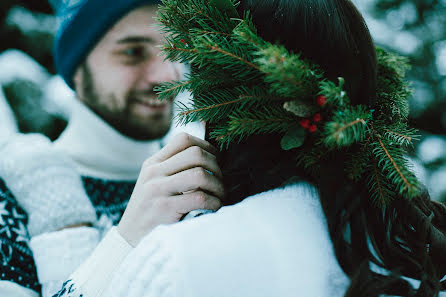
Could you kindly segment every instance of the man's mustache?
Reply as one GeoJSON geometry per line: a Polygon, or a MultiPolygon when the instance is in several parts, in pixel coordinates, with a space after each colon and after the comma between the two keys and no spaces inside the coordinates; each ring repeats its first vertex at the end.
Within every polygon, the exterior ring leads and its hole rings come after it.
{"type": "Polygon", "coordinates": [[[133,91],[129,94],[131,98],[145,96],[156,96],[158,95],[157,92],[154,91],[156,87],[157,87],[161,86],[157,84],[157,85],[150,86],[150,87],[143,90],[133,91]]]}

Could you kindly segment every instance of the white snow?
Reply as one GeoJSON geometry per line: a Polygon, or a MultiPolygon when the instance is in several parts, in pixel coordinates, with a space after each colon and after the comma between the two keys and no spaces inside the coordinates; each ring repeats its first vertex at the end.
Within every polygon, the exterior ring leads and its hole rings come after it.
{"type": "Polygon", "coordinates": [[[446,77],[446,41],[441,41],[443,42],[437,42],[434,47],[436,52],[436,63],[437,69],[440,75],[445,75],[446,77]]]}
{"type": "MultiPolygon", "coordinates": [[[[418,157],[424,164],[428,164],[446,158],[446,138],[439,136],[428,136],[422,141],[418,147],[417,153],[418,157]]],[[[445,185],[446,184],[446,180],[444,180],[445,185]]]]}
{"type": "Polygon", "coordinates": [[[43,32],[51,34],[55,34],[58,27],[56,17],[51,15],[41,13],[31,12],[23,7],[19,6],[15,6],[10,9],[5,21],[7,25],[19,28],[24,34],[28,34],[34,32],[43,32]]]}
{"type": "Polygon", "coordinates": [[[410,112],[412,116],[417,117],[421,115],[424,111],[432,106],[432,104],[435,104],[435,95],[430,85],[422,81],[418,80],[412,80],[412,86],[414,90],[414,93],[409,102],[410,106],[410,112]]]}
{"type": "Polygon", "coordinates": [[[431,197],[434,200],[439,200],[442,198],[446,197],[446,165],[444,165],[432,173],[429,180],[429,186],[428,186],[431,197]]]}
{"type": "Polygon", "coordinates": [[[11,82],[18,79],[28,80],[33,82],[41,86],[49,77],[49,72],[37,62],[32,58],[23,52],[18,50],[13,49],[9,49],[0,54],[0,85],[11,82]]]}
{"type": "Polygon", "coordinates": [[[391,49],[398,51],[406,55],[413,53],[419,48],[422,43],[420,39],[410,32],[400,30],[406,22],[410,23],[416,16],[416,11],[412,4],[407,4],[403,5],[397,10],[393,10],[388,14],[385,22],[374,18],[369,12],[371,7],[372,2],[368,0],[353,0],[354,3],[358,8],[366,21],[368,27],[375,42],[379,44],[384,44],[391,49]]]}

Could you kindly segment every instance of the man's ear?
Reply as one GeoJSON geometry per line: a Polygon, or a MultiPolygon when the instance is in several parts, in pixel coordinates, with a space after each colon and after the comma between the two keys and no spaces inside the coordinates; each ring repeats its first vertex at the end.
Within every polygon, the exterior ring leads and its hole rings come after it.
{"type": "Polygon", "coordinates": [[[79,86],[82,86],[83,84],[83,70],[82,72],[83,65],[80,65],[75,72],[73,79],[75,90],[77,92],[81,91],[80,90],[79,86]]]}
{"type": "Polygon", "coordinates": [[[73,77],[74,89],[76,93],[76,96],[79,100],[84,101],[84,83],[86,82],[85,73],[85,64],[83,63],[77,68],[73,77]]]}

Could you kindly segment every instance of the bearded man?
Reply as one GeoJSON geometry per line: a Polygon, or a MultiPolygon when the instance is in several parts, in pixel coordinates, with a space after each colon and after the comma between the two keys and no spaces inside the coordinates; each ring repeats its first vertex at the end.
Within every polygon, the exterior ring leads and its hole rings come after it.
{"type": "Polygon", "coordinates": [[[0,142],[0,296],[17,297],[53,296],[61,287],[63,282],[92,252],[112,225],[120,224],[117,235],[124,249],[135,247],[143,235],[148,233],[157,225],[177,222],[186,214],[195,209],[218,209],[223,192],[221,173],[216,164],[215,149],[206,142],[184,133],[177,136],[166,146],[165,139],[171,127],[174,100],[158,101],[154,88],[162,82],[180,79],[184,71],[184,65],[163,61],[157,46],[162,42],[163,35],[153,26],[159,0],[75,0],[69,1],[53,2],[62,22],[55,41],[54,53],[56,68],[67,84],[74,89],[78,99],[72,111],[67,128],[54,143],[40,135],[20,135],[9,136],[0,142]],[[148,176],[137,192],[133,190],[140,172],[148,176]]]}

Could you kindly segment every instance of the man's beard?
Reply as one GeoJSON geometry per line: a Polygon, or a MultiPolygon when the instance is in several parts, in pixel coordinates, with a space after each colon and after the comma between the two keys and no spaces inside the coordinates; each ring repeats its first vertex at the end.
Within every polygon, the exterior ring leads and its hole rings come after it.
{"type": "Polygon", "coordinates": [[[161,138],[166,135],[170,128],[173,114],[171,106],[168,118],[163,114],[155,114],[151,116],[149,124],[139,122],[136,118],[131,116],[131,106],[142,97],[157,98],[157,94],[154,91],[155,84],[148,89],[139,92],[134,91],[127,94],[124,102],[125,106],[118,106],[116,98],[113,94],[101,94],[96,85],[90,69],[88,65],[84,64],[81,69],[83,77],[83,87],[82,85],[83,96],[82,101],[100,117],[123,135],[127,136],[136,140],[149,140],[161,138]],[[106,103],[100,99],[107,99],[106,103]]]}

